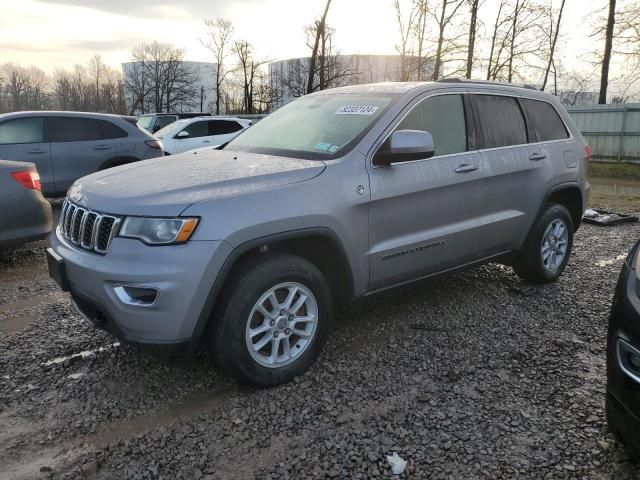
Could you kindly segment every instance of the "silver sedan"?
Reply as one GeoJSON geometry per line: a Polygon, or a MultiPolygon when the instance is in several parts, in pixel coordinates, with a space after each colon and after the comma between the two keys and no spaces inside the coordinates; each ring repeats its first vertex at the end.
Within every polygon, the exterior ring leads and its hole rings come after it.
{"type": "Polygon", "coordinates": [[[41,193],[40,178],[34,164],[30,163],[0,160],[0,248],[6,248],[16,246],[27,242],[41,239],[47,236],[52,227],[52,211],[51,206],[41,193]]]}

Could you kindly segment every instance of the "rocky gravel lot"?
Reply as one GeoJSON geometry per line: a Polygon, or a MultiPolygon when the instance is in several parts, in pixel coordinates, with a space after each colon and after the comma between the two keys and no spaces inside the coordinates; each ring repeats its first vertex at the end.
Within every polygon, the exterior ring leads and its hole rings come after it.
{"type": "Polygon", "coordinates": [[[493,264],[376,296],[338,318],[319,362],[305,375],[285,386],[264,390],[240,388],[219,373],[206,350],[189,360],[163,361],[118,344],[114,338],[86,326],[46,274],[43,243],[0,255],[0,478],[207,479],[392,478],[386,456],[396,452],[409,463],[401,478],[466,479],[501,478],[640,479],[640,469],[607,431],[604,411],[606,322],[615,283],[625,254],[640,235],[640,223],[608,228],[583,225],[576,238],[573,256],[561,281],[542,287],[523,284],[509,268],[493,264]]]}

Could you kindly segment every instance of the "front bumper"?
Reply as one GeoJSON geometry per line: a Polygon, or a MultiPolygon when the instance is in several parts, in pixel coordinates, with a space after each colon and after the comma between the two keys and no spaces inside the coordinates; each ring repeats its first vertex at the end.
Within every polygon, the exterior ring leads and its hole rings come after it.
{"type": "Polygon", "coordinates": [[[229,245],[222,241],[191,241],[182,245],[150,247],[137,240],[114,237],[106,256],[87,251],[69,243],[56,227],[50,238],[51,248],[64,260],[64,268],[73,303],[84,318],[97,327],[110,332],[125,342],[167,348],[193,345],[198,339],[197,324],[217,275],[231,250],[229,245]],[[123,301],[116,291],[118,286],[132,286],[151,289],[158,292],[154,302],[148,305],[132,305],[123,301]]]}
{"type": "Polygon", "coordinates": [[[640,448],[640,363],[636,362],[634,351],[640,353],[640,298],[637,290],[635,270],[631,268],[635,259],[636,245],[626,260],[621,272],[617,285],[610,317],[607,344],[607,389],[609,416],[610,425],[622,438],[625,443],[633,448],[640,448]]]}

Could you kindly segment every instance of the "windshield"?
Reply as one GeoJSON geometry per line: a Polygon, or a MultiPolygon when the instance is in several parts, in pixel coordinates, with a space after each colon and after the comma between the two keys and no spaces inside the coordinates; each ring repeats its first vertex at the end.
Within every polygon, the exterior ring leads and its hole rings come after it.
{"type": "Polygon", "coordinates": [[[154,135],[158,138],[170,138],[172,137],[189,124],[192,120],[187,119],[185,120],[180,120],[173,122],[157,131],[154,135]]]}
{"type": "Polygon", "coordinates": [[[138,127],[143,128],[148,130],[150,128],[153,118],[152,116],[142,116],[140,117],[139,117],[136,123],[138,127]]]}
{"type": "Polygon", "coordinates": [[[382,95],[368,94],[364,95],[352,94],[324,94],[302,97],[286,105],[254,125],[228,144],[225,149],[312,159],[329,159],[348,152],[391,104],[395,97],[388,94],[382,95]]]}

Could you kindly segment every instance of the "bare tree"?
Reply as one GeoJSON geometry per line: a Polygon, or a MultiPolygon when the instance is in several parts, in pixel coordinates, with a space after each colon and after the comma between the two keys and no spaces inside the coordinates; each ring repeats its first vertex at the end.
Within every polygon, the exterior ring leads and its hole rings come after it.
{"type": "Polygon", "coordinates": [[[261,78],[261,70],[265,64],[270,61],[266,59],[257,59],[255,53],[253,45],[244,40],[239,40],[234,42],[233,50],[237,57],[238,61],[238,66],[237,70],[241,76],[241,86],[243,94],[242,109],[242,113],[250,114],[255,113],[256,87],[258,79],[261,78]]]}
{"type": "Polygon", "coordinates": [[[197,94],[196,84],[198,80],[197,72],[188,64],[184,62],[185,51],[170,44],[155,42],[143,43],[135,47],[132,51],[132,63],[125,67],[124,87],[131,104],[130,113],[150,111],[159,112],[193,107],[193,100],[197,94]]]}
{"type": "Polygon", "coordinates": [[[229,49],[233,32],[233,26],[231,22],[222,18],[205,19],[205,24],[208,29],[206,39],[200,41],[207,49],[211,51],[217,64],[216,83],[216,115],[220,114],[220,104],[223,97],[222,86],[229,72],[226,68],[226,60],[230,54],[229,49]]]}
{"type": "MultiPolygon", "coordinates": [[[[426,18],[425,9],[421,8],[425,2],[420,2],[415,0],[411,0],[408,15],[403,9],[400,0],[395,0],[394,7],[400,35],[400,43],[395,47],[400,56],[400,64],[399,81],[408,81],[410,78],[410,63],[413,58],[413,52],[416,29],[423,34],[418,36],[424,37],[424,33],[426,29],[426,18]]],[[[422,44],[419,48],[422,49],[422,44]]]]}
{"type": "Polygon", "coordinates": [[[327,24],[321,26],[320,21],[316,21],[305,28],[308,49],[315,49],[315,41],[318,36],[318,32],[322,30],[318,42],[318,47],[313,70],[310,59],[302,58],[293,59],[287,62],[286,69],[279,78],[285,91],[280,93],[284,96],[285,92],[292,97],[297,97],[317,91],[348,84],[351,78],[355,78],[360,73],[349,64],[349,57],[344,57],[334,49],[333,42],[334,29],[327,24]]]}
{"type": "Polygon", "coordinates": [[[307,82],[307,93],[311,93],[313,90],[314,77],[316,68],[316,62],[321,38],[325,35],[326,23],[326,19],[331,2],[331,0],[327,0],[322,18],[317,23],[315,35],[315,41],[312,48],[312,51],[309,63],[309,74],[307,82]]]}
{"type": "Polygon", "coordinates": [[[0,69],[0,97],[2,97],[0,104],[2,111],[41,110],[49,107],[48,78],[44,71],[32,66],[28,68],[9,63],[3,65],[0,69]]]}
{"type": "Polygon", "coordinates": [[[491,42],[491,50],[488,62],[487,80],[504,80],[511,82],[517,79],[523,80],[531,76],[528,70],[535,69],[543,71],[544,67],[540,64],[540,60],[543,56],[543,45],[540,41],[541,27],[540,18],[545,13],[540,4],[532,0],[501,0],[495,22],[491,42]]]}
{"type": "Polygon", "coordinates": [[[558,14],[557,21],[555,24],[555,29],[553,26],[553,10],[550,4],[549,10],[551,22],[550,27],[551,29],[549,37],[551,39],[549,55],[542,85],[540,90],[544,91],[546,87],[548,79],[549,74],[551,69],[554,64],[554,57],[556,49],[556,45],[560,29],[562,17],[563,12],[566,0],[562,0],[558,14]]]}
{"type": "Polygon", "coordinates": [[[616,11],[616,0],[609,0],[609,9],[606,27],[604,52],[602,62],[600,85],[600,90],[598,104],[606,104],[608,82],[609,78],[609,70],[613,45],[614,28],[616,11]]]}
{"type": "Polygon", "coordinates": [[[563,76],[563,87],[560,93],[560,99],[564,106],[572,106],[583,103],[591,103],[595,100],[593,91],[597,89],[597,80],[595,68],[593,71],[574,71],[563,76]]]}
{"type": "Polygon", "coordinates": [[[280,85],[270,79],[268,74],[262,69],[260,69],[257,74],[255,80],[254,95],[255,113],[263,113],[271,111],[275,104],[276,106],[281,98],[281,94],[280,85]]]}
{"type": "Polygon", "coordinates": [[[464,0],[441,0],[439,11],[434,14],[437,26],[438,32],[434,65],[433,80],[437,80],[440,76],[443,64],[443,60],[446,54],[447,54],[460,47],[455,43],[458,38],[449,37],[445,36],[445,32],[459,9],[465,4],[464,0]]]}
{"type": "Polygon", "coordinates": [[[634,86],[640,81],[640,4],[633,2],[624,6],[617,14],[617,27],[614,35],[616,43],[613,48],[613,53],[623,60],[623,73],[617,81],[619,87],[618,96],[624,99],[629,99],[633,95],[629,93],[634,86]]]}
{"type": "Polygon", "coordinates": [[[496,65],[498,62],[500,56],[499,52],[504,48],[504,36],[501,43],[499,37],[500,32],[503,27],[508,22],[509,18],[503,15],[506,5],[505,0],[500,0],[498,12],[495,19],[491,41],[491,46],[488,61],[487,76],[487,80],[491,80],[496,78],[496,65]],[[494,62],[494,57],[497,60],[494,62]]]}
{"type": "Polygon", "coordinates": [[[466,74],[466,78],[470,80],[472,74],[476,37],[477,32],[478,12],[481,1],[479,0],[468,0],[468,4],[470,9],[470,18],[468,38],[467,51],[466,74]]]}

